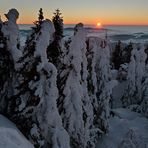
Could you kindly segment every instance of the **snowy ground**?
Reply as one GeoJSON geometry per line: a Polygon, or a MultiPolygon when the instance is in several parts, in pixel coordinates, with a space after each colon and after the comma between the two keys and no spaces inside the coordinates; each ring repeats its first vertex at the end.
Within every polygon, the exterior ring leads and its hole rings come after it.
{"type": "Polygon", "coordinates": [[[0,148],[34,148],[32,144],[24,137],[14,124],[6,118],[4,116],[0,115],[0,148]]]}
{"type": "Polygon", "coordinates": [[[121,81],[123,82],[118,82],[118,85],[114,87],[113,92],[113,108],[118,108],[122,106],[121,101],[122,95],[123,97],[124,89],[126,88],[127,82],[125,81],[121,81]]]}
{"type": "Polygon", "coordinates": [[[143,116],[140,114],[133,112],[128,109],[121,108],[122,104],[121,103],[121,97],[123,96],[124,90],[126,86],[127,81],[121,81],[123,82],[119,82],[117,86],[113,89],[113,109],[112,110],[114,114],[114,117],[111,117],[109,120],[110,126],[110,130],[108,134],[108,135],[103,136],[99,141],[96,147],[97,148],[148,148],[148,119],[143,116]]]}
{"type": "Polygon", "coordinates": [[[115,114],[115,116],[111,118],[110,119],[110,130],[109,134],[102,137],[99,141],[96,148],[148,148],[148,121],[146,118],[139,114],[134,112],[129,111],[131,110],[120,108],[112,110],[115,114]]]}

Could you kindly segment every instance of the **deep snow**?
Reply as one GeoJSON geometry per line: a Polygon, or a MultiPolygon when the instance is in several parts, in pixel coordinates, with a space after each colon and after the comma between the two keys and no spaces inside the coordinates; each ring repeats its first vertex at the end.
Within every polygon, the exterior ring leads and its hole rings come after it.
{"type": "Polygon", "coordinates": [[[0,114],[0,148],[34,148],[34,147],[23,135],[17,128],[14,123],[13,123],[7,119],[7,118],[0,114]]]}
{"type": "Polygon", "coordinates": [[[110,118],[109,123],[110,121],[110,132],[106,135],[102,137],[99,140],[97,145],[96,148],[148,148],[148,120],[140,114],[133,112],[127,109],[119,108],[117,109],[113,109],[112,111],[114,112],[115,116],[110,118]]]}

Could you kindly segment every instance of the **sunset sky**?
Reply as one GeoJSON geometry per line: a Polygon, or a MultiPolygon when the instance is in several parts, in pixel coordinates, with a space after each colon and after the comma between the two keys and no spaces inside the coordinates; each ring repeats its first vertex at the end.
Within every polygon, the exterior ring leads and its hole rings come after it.
{"type": "Polygon", "coordinates": [[[18,22],[18,23],[25,24],[30,24],[36,20],[38,16],[38,12],[39,8],[43,8],[43,10],[45,18],[51,18],[53,13],[55,9],[59,8],[61,11],[63,15],[64,19],[64,23],[69,24],[74,24],[80,22],[82,22],[86,24],[95,24],[98,22],[100,22],[105,25],[109,24],[118,25],[148,25],[148,0],[0,0],[0,14],[2,17],[2,19],[4,19],[4,15],[2,14],[7,13],[7,11],[11,8],[15,8],[19,10],[20,16],[18,22]]]}

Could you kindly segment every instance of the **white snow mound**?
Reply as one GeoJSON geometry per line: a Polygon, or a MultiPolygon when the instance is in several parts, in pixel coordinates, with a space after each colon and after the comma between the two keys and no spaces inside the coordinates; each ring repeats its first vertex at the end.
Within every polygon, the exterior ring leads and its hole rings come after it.
{"type": "Polygon", "coordinates": [[[21,133],[13,123],[6,118],[4,116],[0,115],[0,148],[34,148],[34,147],[21,133]]]}

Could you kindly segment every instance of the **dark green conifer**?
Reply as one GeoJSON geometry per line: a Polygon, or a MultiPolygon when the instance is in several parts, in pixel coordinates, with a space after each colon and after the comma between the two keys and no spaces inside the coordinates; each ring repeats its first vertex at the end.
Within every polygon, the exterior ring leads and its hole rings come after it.
{"type": "Polygon", "coordinates": [[[53,64],[57,66],[58,65],[59,57],[62,51],[61,50],[61,41],[63,37],[63,17],[62,17],[59,9],[56,9],[54,13],[53,13],[54,15],[52,19],[54,26],[55,29],[54,38],[53,42],[50,44],[47,50],[47,54],[49,61],[53,63],[53,64]]]}
{"type": "Polygon", "coordinates": [[[122,52],[121,41],[119,40],[115,47],[115,49],[113,53],[113,58],[112,59],[114,66],[115,69],[119,69],[119,68],[121,64],[122,59],[121,55],[122,57],[122,52]]]}
{"type": "Polygon", "coordinates": [[[31,28],[36,32],[38,32],[40,29],[40,25],[41,27],[42,22],[44,19],[43,12],[42,8],[40,8],[38,16],[38,20],[34,22],[35,25],[36,26],[31,28]]]}

